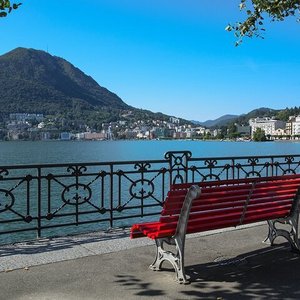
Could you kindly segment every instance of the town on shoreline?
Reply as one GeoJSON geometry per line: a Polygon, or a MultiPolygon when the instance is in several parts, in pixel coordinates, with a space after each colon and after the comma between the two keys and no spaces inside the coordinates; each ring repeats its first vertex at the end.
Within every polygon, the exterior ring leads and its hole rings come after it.
{"type": "Polygon", "coordinates": [[[80,126],[80,131],[74,129],[70,123],[66,120],[57,118],[47,118],[43,114],[33,113],[11,113],[7,119],[0,124],[0,140],[4,141],[21,140],[29,140],[33,141],[42,140],[131,140],[135,139],[150,140],[178,139],[211,140],[263,141],[278,140],[300,140],[300,116],[290,116],[287,122],[276,119],[273,117],[261,117],[251,118],[247,125],[240,125],[236,123],[230,123],[226,126],[208,128],[191,123],[184,123],[181,119],[174,117],[170,117],[169,121],[161,120],[136,120],[131,122],[119,120],[119,121],[101,124],[101,129],[96,130],[84,124],[80,126]]]}

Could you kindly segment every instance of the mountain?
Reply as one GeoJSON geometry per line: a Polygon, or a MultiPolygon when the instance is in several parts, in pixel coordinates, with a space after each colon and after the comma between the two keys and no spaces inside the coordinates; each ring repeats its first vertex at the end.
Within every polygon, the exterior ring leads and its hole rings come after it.
{"type": "Polygon", "coordinates": [[[262,108],[255,109],[245,114],[241,115],[233,121],[239,124],[243,124],[243,125],[247,124],[250,118],[263,117],[273,117],[273,116],[277,117],[278,113],[283,110],[280,110],[282,109],[277,110],[269,108],[264,107],[260,107],[262,108]]]}
{"type": "Polygon", "coordinates": [[[196,121],[190,121],[193,123],[197,125],[199,125],[207,127],[219,127],[228,125],[230,123],[247,124],[250,118],[263,117],[267,117],[278,116],[278,113],[282,111],[281,109],[276,110],[271,108],[261,107],[262,108],[255,109],[247,113],[239,115],[229,115],[231,114],[224,115],[214,120],[208,120],[204,122],[196,121]]]}
{"type": "Polygon", "coordinates": [[[52,114],[67,112],[71,110],[83,111],[86,110],[93,110],[93,108],[127,110],[132,108],[125,103],[117,95],[102,87],[91,77],[85,74],[80,70],[64,59],[51,55],[46,52],[32,49],[18,48],[0,56],[0,98],[1,112],[5,113],[20,112],[52,114]]]}
{"type": "MultiPolygon", "coordinates": [[[[9,113],[42,113],[50,116],[57,123],[61,122],[65,124],[66,130],[73,129],[80,129],[82,125],[87,125],[91,128],[97,129],[101,129],[102,123],[111,122],[122,120],[130,122],[140,120],[150,123],[154,120],[168,121],[170,116],[160,113],[154,113],[148,110],[138,109],[128,105],[119,97],[114,93],[99,85],[92,77],[87,75],[69,62],[64,59],[39,50],[23,48],[16,48],[0,57],[0,122],[6,119],[9,113]]],[[[192,122],[182,119],[179,120],[187,125],[192,122]]]]}
{"type": "Polygon", "coordinates": [[[220,126],[225,125],[234,119],[238,118],[240,116],[236,115],[232,115],[228,114],[226,115],[224,115],[214,120],[208,120],[204,122],[195,121],[191,121],[195,124],[203,126],[208,127],[220,126]]]}

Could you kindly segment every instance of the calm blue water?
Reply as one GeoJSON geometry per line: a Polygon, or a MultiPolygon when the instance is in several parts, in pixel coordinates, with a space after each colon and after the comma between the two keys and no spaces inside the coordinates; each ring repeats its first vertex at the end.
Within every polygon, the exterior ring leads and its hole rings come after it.
{"type": "Polygon", "coordinates": [[[240,156],[249,155],[263,155],[300,154],[300,142],[267,142],[263,143],[255,142],[232,142],[210,141],[94,141],[90,142],[82,141],[61,141],[33,142],[15,141],[13,142],[0,142],[0,165],[30,164],[55,163],[84,162],[91,162],[133,160],[162,159],[165,152],[172,150],[187,150],[191,151],[194,157],[240,156]]]}

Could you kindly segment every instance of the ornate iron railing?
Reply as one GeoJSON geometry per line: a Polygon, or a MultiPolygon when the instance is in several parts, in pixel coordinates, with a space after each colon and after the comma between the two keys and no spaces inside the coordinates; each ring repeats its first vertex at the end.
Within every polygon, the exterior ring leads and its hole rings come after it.
{"type": "Polygon", "coordinates": [[[190,151],[170,151],[165,154],[165,158],[160,160],[107,162],[101,163],[51,164],[37,165],[0,166],[0,234],[10,236],[2,241],[16,240],[33,238],[32,233],[36,233],[38,237],[42,235],[60,235],[73,232],[76,225],[76,232],[127,226],[141,218],[153,219],[160,211],[169,188],[172,183],[253,177],[272,176],[300,173],[300,155],[234,157],[194,158],[190,151]]]}

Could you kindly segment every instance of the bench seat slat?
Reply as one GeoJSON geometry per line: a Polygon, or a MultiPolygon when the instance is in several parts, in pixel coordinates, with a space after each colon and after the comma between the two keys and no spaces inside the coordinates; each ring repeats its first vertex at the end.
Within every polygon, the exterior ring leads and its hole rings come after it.
{"type": "MultiPolygon", "coordinates": [[[[201,202],[199,203],[228,202],[226,201],[232,202],[236,200],[238,201],[247,199],[249,197],[249,193],[247,194],[235,196],[225,195],[222,197],[208,197],[205,195],[203,195],[198,198],[194,199],[193,204],[196,203],[201,202]]],[[[272,197],[284,195],[291,195],[295,196],[296,190],[297,189],[293,190],[290,190],[280,191],[265,193],[259,193],[251,194],[251,199],[262,198],[272,197]]],[[[168,198],[164,206],[165,208],[170,207],[177,205],[183,206],[182,205],[184,199],[180,197],[181,198],[178,197],[174,198],[168,198]]]]}
{"type": "MultiPolygon", "coordinates": [[[[211,198],[230,197],[241,196],[250,194],[251,188],[247,189],[240,189],[236,190],[231,187],[231,190],[222,190],[218,191],[214,190],[202,189],[201,196],[201,198],[211,198]]],[[[260,194],[281,193],[279,192],[283,193],[286,191],[295,191],[298,189],[299,185],[295,184],[290,184],[292,185],[278,185],[270,187],[259,188],[255,188],[252,193],[253,195],[260,194]]],[[[183,193],[170,193],[167,198],[166,203],[169,200],[173,201],[177,199],[181,199],[181,201],[183,201],[186,193],[188,191],[180,191],[183,193]]]]}
{"type": "MultiPolygon", "coordinates": [[[[223,202],[219,201],[211,202],[205,202],[201,203],[200,201],[195,203],[192,207],[192,211],[201,210],[209,210],[223,208],[231,208],[240,206],[244,206],[246,202],[246,198],[238,201],[231,201],[223,202]]],[[[248,205],[252,206],[250,205],[262,204],[264,203],[268,205],[271,202],[280,202],[288,200],[293,201],[294,199],[294,195],[290,194],[288,195],[282,195],[274,197],[267,197],[252,199],[248,202],[248,205]]],[[[174,205],[174,206],[162,209],[161,215],[169,215],[176,214],[180,213],[181,207],[180,205],[174,205]]]]}
{"type": "MultiPolygon", "coordinates": [[[[191,211],[201,211],[218,209],[222,208],[227,209],[225,208],[244,207],[247,199],[243,199],[238,201],[226,201],[228,202],[216,201],[213,202],[205,201],[202,202],[200,201],[194,202],[192,206],[191,211]]],[[[270,202],[276,203],[277,202],[281,203],[282,201],[286,201],[288,200],[292,202],[294,199],[294,194],[288,194],[286,195],[282,195],[271,197],[266,197],[260,198],[250,199],[248,206],[256,205],[259,204],[263,204],[270,205],[270,202]]],[[[179,214],[181,210],[181,206],[179,202],[175,204],[167,207],[162,210],[161,215],[164,216],[176,214],[179,214]]]]}
{"type": "Polygon", "coordinates": [[[175,190],[188,189],[191,185],[196,184],[200,186],[201,187],[207,187],[211,186],[217,188],[218,186],[227,185],[237,185],[252,184],[252,182],[256,182],[256,186],[261,186],[268,183],[273,182],[279,184],[283,183],[284,184],[290,181],[295,183],[300,184],[300,178],[299,174],[294,174],[296,175],[288,175],[282,176],[279,178],[278,176],[268,177],[253,178],[237,179],[228,180],[212,181],[206,181],[197,183],[193,183],[175,184],[171,186],[171,190],[175,190]]]}
{"type": "MultiPolygon", "coordinates": [[[[191,212],[202,212],[206,211],[223,209],[224,210],[229,210],[237,208],[243,209],[245,205],[245,200],[241,200],[243,201],[238,201],[222,203],[222,202],[206,204],[199,203],[195,203],[191,208],[191,212]]],[[[273,205],[286,203],[290,203],[292,206],[293,198],[293,194],[284,196],[285,195],[272,198],[268,198],[252,199],[249,201],[248,208],[255,206],[265,206],[267,207],[273,204],[273,205]]],[[[176,207],[167,209],[163,209],[160,216],[166,216],[180,214],[181,208],[180,206],[176,206],[176,207]]]]}
{"type": "MultiPolygon", "coordinates": [[[[188,223],[195,222],[195,220],[198,222],[213,222],[217,219],[223,219],[232,218],[236,216],[240,219],[242,215],[243,209],[241,208],[236,208],[232,209],[225,210],[223,209],[217,210],[203,211],[191,212],[189,218],[188,223]]],[[[280,204],[272,203],[269,205],[258,205],[249,207],[245,215],[245,217],[250,216],[254,213],[259,213],[260,215],[267,214],[271,211],[275,212],[276,211],[289,211],[291,208],[292,202],[288,202],[280,204]]],[[[179,215],[175,215],[173,216],[167,216],[159,218],[162,224],[177,222],[179,215]]],[[[283,217],[286,215],[282,216],[283,217]]]]}
{"type": "MultiPolygon", "coordinates": [[[[201,199],[201,198],[193,200],[193,206],[196,207],[203,207],[207,206],[208,207],[212,205],[218,205],[231,206],[240,203],[244,203],[247,199],[247,197],[236,197],[232,198],[224,198],[220,199],[216,198],[212,199],[201,199]]],[[[290,191],[288,192],[290,193],[280,193],[272,195],[254,195],[256,196],[250,198],[250,202],[253,203],[260,202],[277,201],[281,201],[287,199],[293,199],[295,195],[296,194],[290,191]]],[[[170,203],[163,208],[163,212],[172,211],[172,210],[181,209],[182,205],[182,202],[178,201],[170,203]]]]}
{"type": "MultiPolygon", "coordinates": [[[[269,187],[248,189],[236,189],[233,187],[231,187],[231,190],[220,190],[216,191],[212,189],[211,191],[207,189],[202,189],[200,198],[209,198],[232,197],[236,197],[245,195],[249,195],[250,191],[252,195],[260,194],[264,194],[268,195],[274,193],[284,193],[288,191],[292,191],[294,192],[298,190],[300,183],[297,185],[298,184],[293,184],[282,186],[281,185],[269,187]]],[[[169,193],[166,198],[166,203],[169,200],[173,201],[177,199],[183,201],[184,198],[187,192],[187,190],[185,191],[181,191],[181,193],[169,193]]]]}

